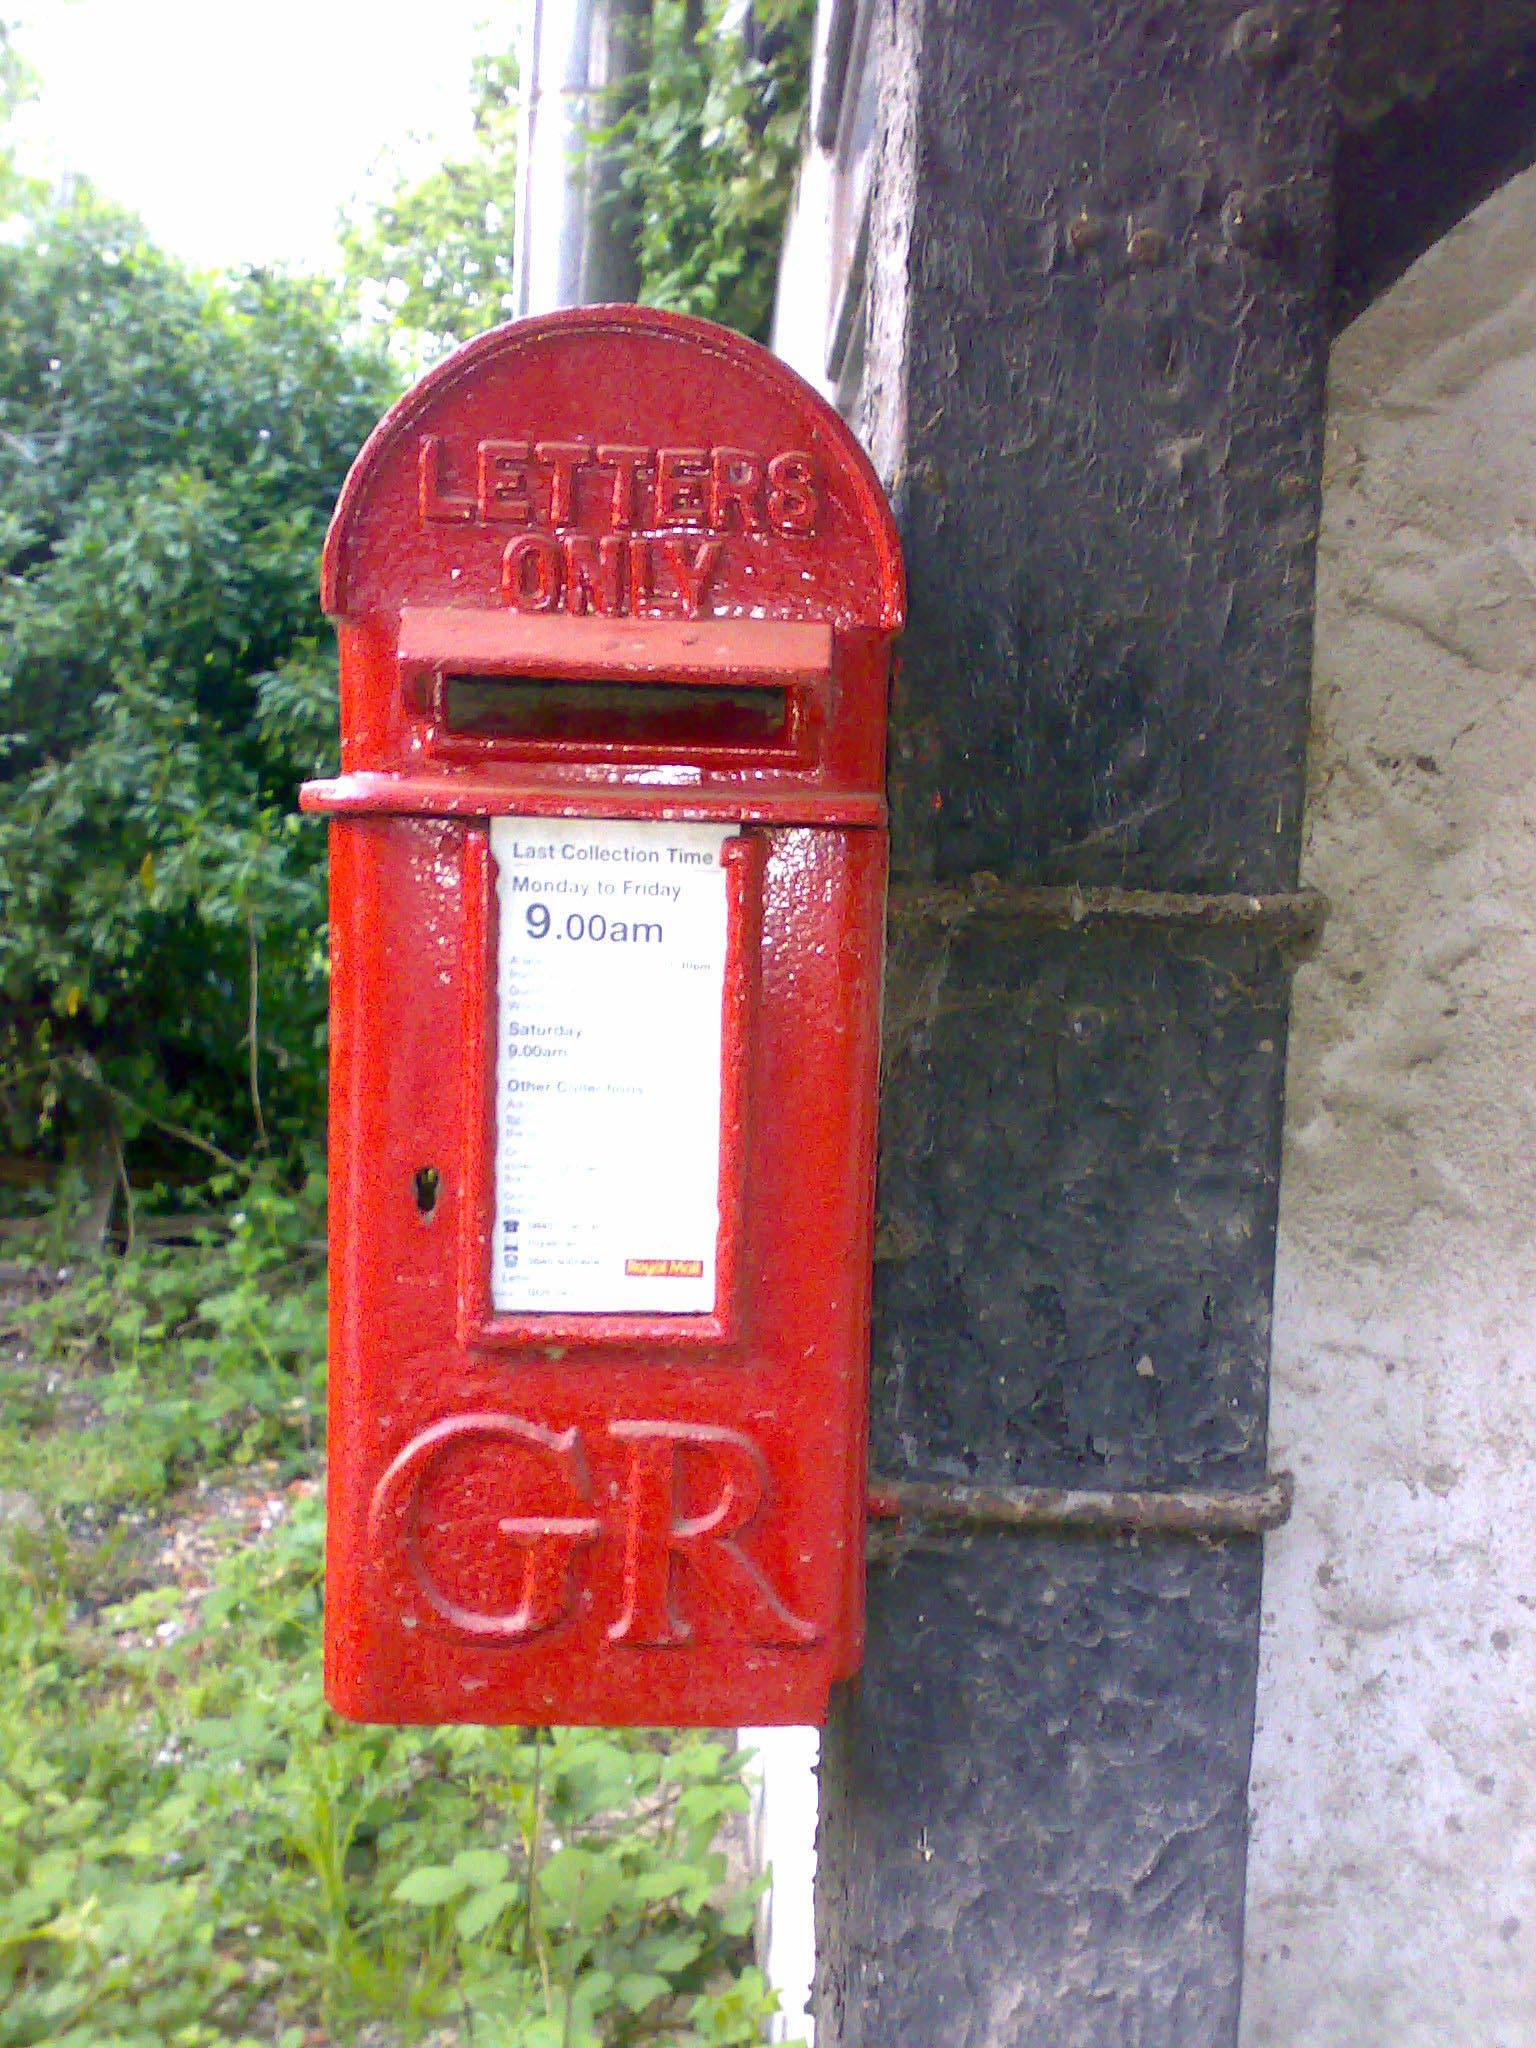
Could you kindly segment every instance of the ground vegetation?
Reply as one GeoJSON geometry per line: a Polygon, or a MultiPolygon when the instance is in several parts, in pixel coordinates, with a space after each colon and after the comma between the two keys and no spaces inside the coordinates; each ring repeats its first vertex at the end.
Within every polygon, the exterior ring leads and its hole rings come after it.
{"type": "MultiPolygon", "coordinates": [[[[637,2048],[651,2041],[728,2048],[758,2040],[771,2001],[749,1958],[753,1896],[738,1856],[746,1794],[728,1741],[637,1732],[354,1730],[327,1713],[319,1689],[323,1461],[326,939],[323,830],[296,815],[297,783],[336,759],[336,654],[314,592],[319,541],[348,461],[411,370],[508,311],[514,69],[494,52],[477,64],[472,149],[422,180],[384,179],[348,219],[344,279],[192,276],[81,182],[42,192],[0,160],[0,1446],[0,2048],[340,2048],[637,2048]]],[[[801,117],[809,7],[797,0],[740,9],[656,0],[646,82],[617,138],[639,213],[645,296],[763,332],[790,158],[801,117]]],[[[27,86],[0,31],[0,118],[27,86]]]]}

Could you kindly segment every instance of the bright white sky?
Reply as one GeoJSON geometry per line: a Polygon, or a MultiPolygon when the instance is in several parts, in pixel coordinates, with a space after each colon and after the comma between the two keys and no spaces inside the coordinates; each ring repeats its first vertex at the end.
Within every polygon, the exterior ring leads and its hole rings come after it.
{"type": "Polygon", "coordinates": [[[508,47],[517,39],[518,0],[162,0],[0,0],[0,16],[17,22],[17,45],[40,79],[40,100],[20,118],[23,160],[33,170],[83,172],[107,196],[141,214],[154,240],[198,266],[283,262],[316,269],[327,265],[338,209],[358,192],[382,152],[395,149],[424,166],[434,151],[410,151],[412,134],[452,147],[468,134],[469,60],[478,48],[508,47]]]}

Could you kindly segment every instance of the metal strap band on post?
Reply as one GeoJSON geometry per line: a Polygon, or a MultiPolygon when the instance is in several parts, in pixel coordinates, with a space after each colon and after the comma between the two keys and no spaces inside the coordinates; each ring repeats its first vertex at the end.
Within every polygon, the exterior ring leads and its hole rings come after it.
{"type": "Polygon", "coordinates": [[[988,1487],[968,1483],[876,1480],[869,1489],[868,1512],[874,1522],[896,1522],[898,1541],[909,1523],[925,1529],[1005,1529],[1049,1532],[1118,1533],[1214,1538],[1263,1534],[1286,1523],[1294,1501],[1293,1475],[1280,1471],[1253,1489],[1104,1489],[1027,1486],[988,1487]]]}
{"type": "Polygon", "coordinates": [[[1116,923],[1234,932],[1279,944],[1299,944],[1317,939],[1329,914],[1328,898],[1316,888],[1271,894],[1169,892],[1105,887],[1043,887],[1009,884],[983,874],[966,886],[896,889],[892,896],[892,914],[906,921],[948,924],[983,918],[1062,929],[1116,923]]]}

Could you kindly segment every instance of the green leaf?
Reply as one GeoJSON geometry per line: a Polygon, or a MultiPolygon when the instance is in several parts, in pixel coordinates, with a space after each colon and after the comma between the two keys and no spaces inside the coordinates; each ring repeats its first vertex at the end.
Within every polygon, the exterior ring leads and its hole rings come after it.
{"type": "Polygon", "coordinates": [[[692,1867],[684,1864],[670,1863],[640,1874],[633,1881],[633,1888],[638,1897],[649,1902],[656,1902],[677,1896],[697,1884],[699,1873],[692,1867]]]}
{"type": "Polygon", "coordinates": [[[469,1848],[460,1851],[453,1857],[452,1868],[468,1885],[476,1888],[497,1884],[505,1878],[510,1866],[510,1859],[505,1852],[486,1848],[469,1848]]]}
{"type": "Polygon", "coordinates": [[[701,1931],[679,1932],[663,1937],[648,1945],[647,1953],[649,1960],[656,1969],[673,1979],[693,1967],[704,1953],[707,1943],[705,1934],[701,1931]]]}
{"type": "Polygon", "coordinates": [[[540,1869],[539,1880],[541,1892],[551,1904],[562,1910],[567,1910],[590,1874],[592,1857],[585,1849],[567,1845],[547,1857],[540,1869]]]}
{"type": "Polygon", "coordinates": [[[615,1986],[615,1996],[629,2011],[638,2012],[657,1999],[668,1995],[673,1988],[668,1978],[653,1973],[638,1971],[619,1976],[615,1986]]]}
{"type": "Polygon", "coordinates": [[[464,1873],[451,1866],[427,1865],[412,1871],[394,1887],[392,1897],[401,1903],[425,1906],[438,1906],[449,1902],[463,1894],[470,1887],[470,1880],[464,1873]]]}
{"type": "Polygon", "coordinates": [[[485,1932],[507,1908],[522,1896],[522,1887],[509,1882],[500,1882],[474,1893],[453,1917],[456,1931],[463,1940],[473,1940],[485,1932]]]}

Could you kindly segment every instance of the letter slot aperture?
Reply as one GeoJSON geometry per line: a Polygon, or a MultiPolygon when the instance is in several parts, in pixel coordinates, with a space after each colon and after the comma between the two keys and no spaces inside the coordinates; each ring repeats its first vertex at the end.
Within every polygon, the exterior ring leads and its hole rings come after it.
{"type": "Polygon", "coordinates": [[[699,749],[783,750],[791,744],[789,693],[772,685],[749,689],[670,682],[610,682],[567,679],[445,675],[441,687],[441,724],[447,734],[527,747],[586,746],[606,754],[651,749],[670,756],[699,749]]]}

